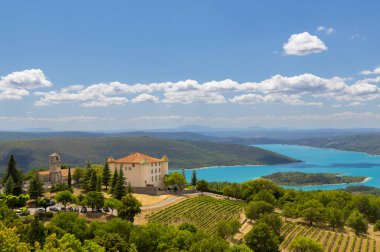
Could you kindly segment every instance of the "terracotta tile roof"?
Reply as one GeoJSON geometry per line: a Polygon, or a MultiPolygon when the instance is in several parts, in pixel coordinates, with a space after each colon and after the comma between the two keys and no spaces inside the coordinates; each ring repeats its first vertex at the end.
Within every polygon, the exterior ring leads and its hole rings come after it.
{"type": "MultiPolygon", "coordinates": [[[[50,171],[48,170],[44,171],[38,171],[38,174],[41,176],[48,176],[50,175],[50,171]]],[[[61,173],[62,177],[68,177],[68,169],[61,169],[61,173]]],[[[71,168],[71,172],[72,176],[75,170],[75,168],[71,168]]]]}
{"type": "Polygon", "coordinates": [[[140,153],[136,152],[136,153],[131,154],[120,159],[108,159],[108,162],[113,163],[137,163],[139,164],[143,162],[147,162],[151,163],[158,162],[162,162],[162,160],[140,153]]]}

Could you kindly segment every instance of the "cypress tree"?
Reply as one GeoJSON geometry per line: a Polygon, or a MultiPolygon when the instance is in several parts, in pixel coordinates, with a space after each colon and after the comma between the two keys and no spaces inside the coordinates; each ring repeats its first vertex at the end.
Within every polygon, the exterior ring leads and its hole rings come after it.
{"type": "Polygon", "coordinates": [[[111,177],[111,174],[108,163],[106,160],[103,170],[102,177],[102,183],[106,188],[107,189],[109,185],[111,177]]]}
{"type": "Polygon", "coordinates": [[[37,174],[34,174],[30,181],[29,188],[28,187],[28,192],[30,196],[30,198],[35,199],[37,199],[43,195],[44,190],[42,181],[40,179],[37,174]]]}
{"type": "Polygon", "coordinates": [[[133,192],[132,187],[130,182],[128,182],[127,193],[130,194],[133,192]]]}
{"type": "Polygon", "coordinates": [[[17,183],[19,178],[18,175],[19,175],[16,168],[16,162],[14,158],[13,154],[12,154],[9,159],[7,167],[7,172],[4,181],[5,184],[7,180],[10,177],[12,177],[15,184],[17,183]]]}
{"type": "Polygon", "coordinates": [[[92,169],[91,175],[90,179],[88,183],[88,191],[96,191],[97,189],[97,179],[98,179],[95,169],[92,169]]]}
{"type": "Polygon", "coordinates": [[[197,179],[196,172],[194,169],[192,172],[191,185],[196,186],[197,182],[197,179]]]}
{"type": "Polygon", "coordinates": [[[6,182],[5,184],[5,188],[4,189],[6,194],[13,194],[13,192],[15,184],[12,177],[9,177],[6,182]]]}
{"type": "Polygon", "coordinates": [[[97,182],[96,191],[101,192],[102,188],[102,180],[101,176],[98,176],[97,178],[97,182]]]}
{"type": "Polygon", "coordinates": [[[114,171],[111,179],[110,189],[109,193],[113,195],[114,193],[115,188],[117,180],[118,180],[118,173],[116,169],[116,167],[114,171]]]}
{"type": "Polygon", "coordinates": [[[114,197],[120,200],[122,197],[126,195],[125,180],[121,166],[119,172],[117,179],[114,191],[114,197]]]}
{"type": "Polygon", "coordinates": [[[40,244],[44,244],[46,238],[44,225],[39,221],[38,215],[34,215],[34,218],[31,223],[28,231],[28,233],[29,242],[33,247],[36,241],[40,243],[40,244]]]}
{"type": "Polygon", "coordinates": [[[91,177],[93,169],[91,168],[87,168],[83,179],[82,182],[83,189],[87,190],[89,189],[88,187],[91,177]]]}
{"type": "Polygon", "coordinates": [[[69,165],[68,170],[68,181],[67,182],[69,187],[72,187],[72,182],[71,173],[71,169],[69,165]]]}
{"type": "Polygon", "coordinates": [[[186,178],[185,169],[182,169],[182,174],[186,181],[187,182],[186,178]]]}

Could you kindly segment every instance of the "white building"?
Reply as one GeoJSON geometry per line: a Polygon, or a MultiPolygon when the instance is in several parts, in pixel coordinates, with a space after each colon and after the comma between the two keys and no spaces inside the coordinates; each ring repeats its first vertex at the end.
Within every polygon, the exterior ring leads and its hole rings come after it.
{"type": "Polygon", "coordinates": [[[168,174],[168,159],[165,155],[160,159],[156,158],[140,153],[134,153],[119,159],[113,159],[113,157],[109,157],[107,161],[110,169],[112,173],[121,168],[127,184],[130,183],[132,187],[143,187],[152,186],[157,187],[161,189],[165,188],[164,182],[163,180],[164,176],[168,174]]]}

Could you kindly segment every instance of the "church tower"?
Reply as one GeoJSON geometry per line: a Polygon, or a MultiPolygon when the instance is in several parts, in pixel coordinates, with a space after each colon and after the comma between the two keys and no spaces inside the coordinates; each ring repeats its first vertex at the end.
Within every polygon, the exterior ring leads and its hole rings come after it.
{"type": "Polygon", "coordinates": [[[50,158],[49,166],[50,174],[50,182],[53,184],[62,182],[61,166],[61,162],[60,157],[58,153],[53,153],[49,156],[50,158]]]}

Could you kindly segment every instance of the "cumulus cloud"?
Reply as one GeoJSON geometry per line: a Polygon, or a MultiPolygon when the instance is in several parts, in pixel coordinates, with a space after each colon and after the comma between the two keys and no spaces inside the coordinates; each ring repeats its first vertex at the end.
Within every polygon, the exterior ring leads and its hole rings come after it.
{"type": "Polygon", "coordinates": [[[140,83],[133,85],[117,82],[93,84],[85,87],[80,85],[69,86],[58,90],[46,92],[39,91],[34,93],[41,98],[34,104],[38,106],[43,106],[68,102],[74,102],[86,107],[102,107],[114,105],[124,105],[129,102],[136,103],[142,103],[146,102],[168,104],[186,104],[197,103],[218,104],[227,103],[246,104],[269,103],[279,103],[302,106],[322,106],[325,99],[338,101],[359,102],[380,98],[380,90],[375,83],[380,82],[380,78],[367,78],[351,83],[350,79],[338,77],[325,78],[308,73],[292,76],[275,75],[259,82],[249,82],[239,83],[230,79],[200,83],[194,80],[187,80],[176,82],[167,82],[144,84],[140,83]]]}
{"type": "Polygon", "coordinates": [[[321,40],[316,36],[312,35],[307,32],[302,32],[304,33],[295,34],[291,35],[286,43],[284,43],[283,48],[284,52],[286,55],[290,55],[303,56],[315,53],[320,53],[327,50],[327,48],[323,41],[321,40]]]}
{"type": "Polygon", "coordinates": [[[360,72],[360,74],[367,75],[375,75],[380,74],[380,67],[378,67],[372,70],[364,70],[360,72]]]}
{"type": "Polygon", "coordinates": [[[146,93],[139,95],[131,100],[132,103],[141,103],[150,102],[157,103],[159,101],[159,97],[148,94],[144,94],[146,93]]]}
{"type": "Polygon", "coordinates": [[[31,69],[29,70],[20,71],[16,72],[13,72],[5,76],[0,76],[0,100],[12,99],[16,100],[23,99],[21,98],[30,94],[29,90],[39,88],[44,88],[52,86],[52,83],[47,79],[42,70],[38,69],[31,69]]]}

